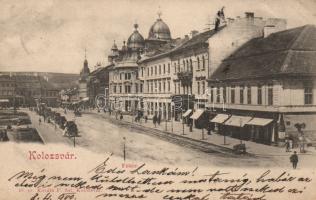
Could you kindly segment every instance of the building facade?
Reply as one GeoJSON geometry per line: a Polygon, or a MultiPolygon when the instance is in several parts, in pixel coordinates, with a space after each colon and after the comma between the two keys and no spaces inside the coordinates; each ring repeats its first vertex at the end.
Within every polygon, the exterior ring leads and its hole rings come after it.
{"type": "Polygon", "coordinates": [[[316,103],[314,96],[315,92],[315,75],[316,37],[315,39],[316,30],[315,26],[308,25],[275,33],[270,32],[262,37],[252,39],[223,61],[220,66],[209,79],[209,105],[215,114],[226,115],[226,118],[212,120],[216,125],[219,132],[227,134],[234,137],[258,142],[266,144],[277,143],[288,137],[298,144],[302,140],[313,140],[316,129],[314,123],[316,119],[315,111],[316,103]]]}

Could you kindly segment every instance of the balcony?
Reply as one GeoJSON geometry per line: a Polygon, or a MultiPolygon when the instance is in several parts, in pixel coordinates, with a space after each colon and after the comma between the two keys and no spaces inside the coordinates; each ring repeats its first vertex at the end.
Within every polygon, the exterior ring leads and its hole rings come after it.
{"type": "Polygon", "coordinates": [[[178,79],[180,80],[182,85],[190,85],[192,83],[193,75],[192,71],[180,71],[182,72],[178,72],[177,75],[178,79]]]}

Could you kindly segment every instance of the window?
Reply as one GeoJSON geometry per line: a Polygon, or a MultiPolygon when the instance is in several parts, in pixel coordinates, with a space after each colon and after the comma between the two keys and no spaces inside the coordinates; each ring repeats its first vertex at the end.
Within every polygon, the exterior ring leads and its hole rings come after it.
{"type": "Polygon", "coordinates": [[[141,74],[143,77],[143,74],[144,68],[141,68],[141,74]]]}
{"type": "Polygon", "coordinates": [[[150,84],[151,83],[147,82],[147,91],[149,94],[150,90],[150,84]]]}
{"type": "Polygon", "coordinates": [[[122,80],[122,73],[120,73],[120,80],[122,80]]]}
{"type": "Polygon", "coordinates": [[[200,95],[200,82],[197,82],[198,95],[199,93],[200,95]]]}
{"type": "Polygon", "coordinates": [[[258,89],[257,94],[257,104],[260,105],[262,104],[262,86],[260,85],[258,85],[257,91],[258,89]]]}
{"type": "Polygon", "coordinates": [[[122,93],[122,86],[119,86],[119,92],[122,93]]]}
{"type": "Polygon", "coordinates": [[[216,102],[219,103],[220,103],[220,89],[218,86],[216,89],[216,102]]]}
{"type": "Polygon", "coordinates": [[[226,103],[226,87],[224,85],[223,90],[223,102],[226,103]]]}
{"type": "Polygon", "coordinates": [[[247,104],[251,104],[251,86],[248,86],[247,89],[247,104]]]}
{"type": "Polygon", "coordinates": [[[140,91],[142,94],[143,90],[143,84],[140,84],[140,91]]]}
{"type": "Polygon", "coordinates": [[[200,60],[198,56],[197,59],[197,70],[200,70],[200,60]]]}
{"type": "Polygon", "coordinates": [[[153,93],[153,82],[151,82],[151,93],[153,93]]]}
{"type": "Polygon", "coordinates": [[[135,83],[135,93],[138,93],[138,85],[139,84],[135,83]]]}
{"type": "Polygon", "coordinates": [[[151,67],[151,75],[153,75],[153,67],[151,67]]]}
{"type": "Polygon", "coordinates": [[[186,71],[189,71],[190,69],[189,62],[190,61],[186,60],[186,64],[187,68],[186,71]]]}
{"type": "Polygon", "coordinates": [[[212,85],[211,88],[210,94],[211,98],[210,96],[211,100],[210,98],[211,102],[213,102],[213,95],[214,97],[213,91],[214,89],[212,85]]]}
{"type": "Polygon", "coordinates": [[[170,93],[170,81],[168,81],[168,90],[170,93]]]}
{"type": "Polygon", "coordinates": [[[205,94],[205,82],[203,80],[202,85],[202,94],[205,94]]]}
{"type": "Polygon", "coordinates": [[[166,68],[164,63],[163,65],[163,74],[167,73],[166,72],[166,68]]]}
{"type": "Polygon", "coordinates": [[[193,69],[192,58],[191,60],[190,58],[190,70],[192,73],[193,69]]]}
{"type": "Polygon", "coordinates": [[[170,74],[170,63],[168,63],[168,74],[170,74]]]}
{"type": "Polygon", "coordinates": [[[178,84],[174,83],[175,94],[177,94],[177,85],[178,84]]]}
{"type": "Polygon", "coordinates": [[[206,69],[205,68],[205,59],[203,55],[202,57],[202,70],[206,69]]]}
{"type": "Polygon", "coordinates": [[[157,75],[157,66],[155,66],[155,75],[157,75]]]}
{"type": "Polygon", "coordinates": [[[185,71],[186,65],[185,64],[185,60],[183,60],[183,71],[185,71]]]}
{"type": "Polygon", "coordinates": [[[240,104],[243,104],[244,102],[244,86],[240,86],[240,104]]]}
{"type": "Polygon", "coordinates": [[[303,86],[304,86],[304,104],[312,104],[313,102],[313,83],[311,82],[305,82],[303,86]]]}
{"type": "Polygon", "coordinates": [[[159,74],[161,74],[161,65],[159,65],[159,74]]]}
{"type": "Polygon", "coordinates": [[[235,88],[233,85],[231,88],[231,103],[235,103],[235,88]]]}
{"type": "Polygon", "coordinates": [[[174,73],[178,72],[177,71],[176,63],[174,63],[174,73]]]}
{"type": "Polygon", "coordinates": [[[269,84],[268,87],[268,105],[273,105],[273,85],[269,84]]]}
{"type": "Polygon", "coordinates": [[[165,92],[165,87],[166,85],[165,81],[163,81],[163,92],[165,92]]]}
{"type": "Polygon", "coordinates": [[[150,72],[149,74],[149,68],[147,68],[147,74],[149,77],[150,72]]]}
{"type": "Polygon", "coordinates": [[[180,60],[178,60],[178,72],[180,72],[180,60]]]}

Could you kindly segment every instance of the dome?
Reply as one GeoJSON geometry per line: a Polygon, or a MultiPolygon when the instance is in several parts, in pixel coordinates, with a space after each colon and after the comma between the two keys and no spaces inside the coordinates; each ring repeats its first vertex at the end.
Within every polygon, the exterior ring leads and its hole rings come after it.
{"type": "Polygon", "coordinates": [[[134,25],[135,29],[134,31],[128,39],[127,43],[127,47],[129,48],[136,49],[140,48],[144,48],[144,46],[145,42],[143,36],[139,33],[137,29],[138,27],[138,25],[136,24],[134,25]]]}
{"type": "Polygon", "coordinates": [[[163,22],[161,18],[158,18],[156,22],[152,25],[149,31],[148,39],[161,40],[171,40],[171,35],[170,30],[168,26],[165,22],[163,22]]]}

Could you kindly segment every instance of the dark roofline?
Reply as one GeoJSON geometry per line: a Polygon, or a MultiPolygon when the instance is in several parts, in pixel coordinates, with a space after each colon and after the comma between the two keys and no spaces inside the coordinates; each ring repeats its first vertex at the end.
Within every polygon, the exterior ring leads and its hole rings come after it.
{"type": "Polygon", "coordinates": [[[206,42],[201,42],[197,43],[184,47],[184,45],[188,44],[188,43],[194,39],[195,39],[203,34],[211,33],[210,34],[208,37],[208,39],[212,37],[214,35],[222,30],[227,26],[225,25],[220,27],[219,28],[216,32],[215,29],[210,30],[200,33],[196,35],[190,39],[186,41],[177,47],[174,48],[169,51],[163,53],[147,58],[143,60],[140,60],[139,63],[143,63],[148,62],[153,60],[158,59],[164,56],[182,52],[184,50],[189,47],[193,47],[197,45],[206,42]]]}

